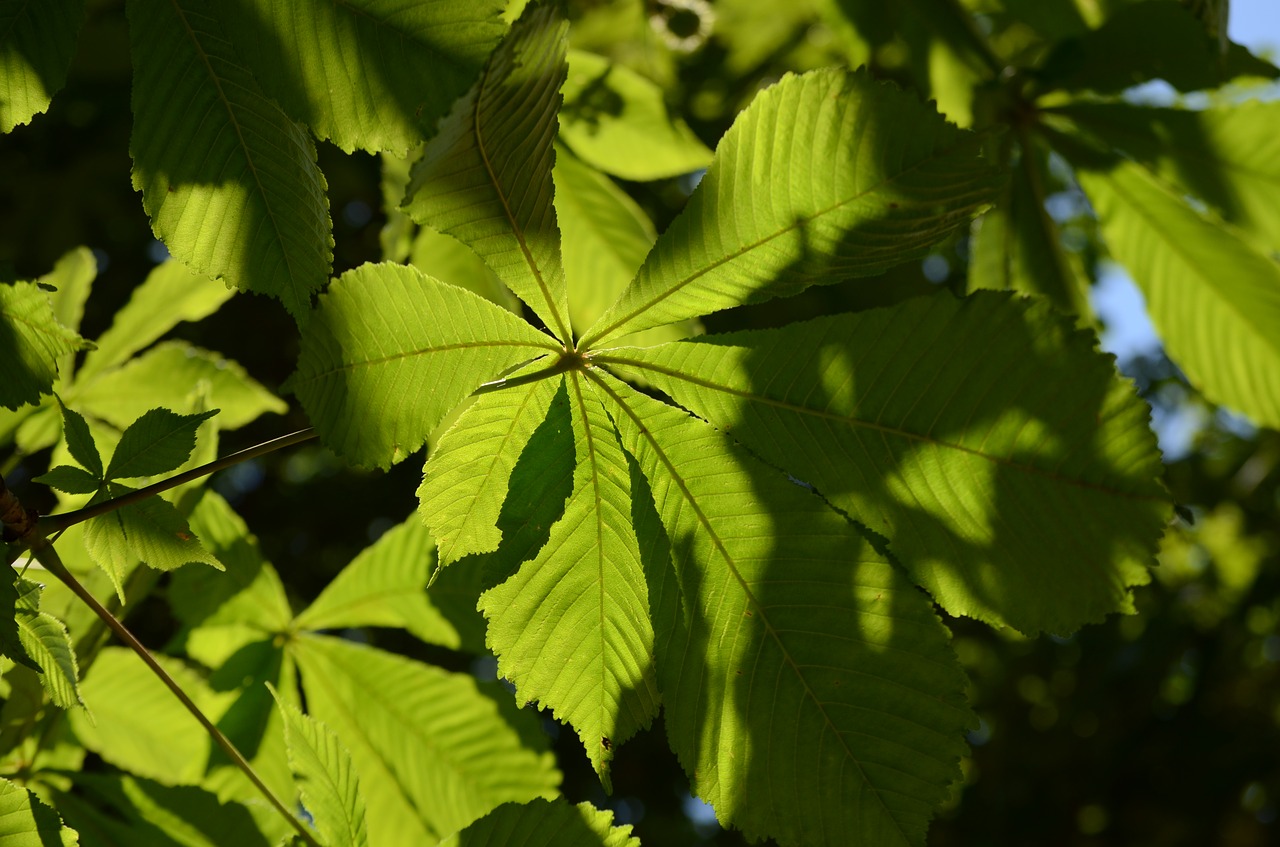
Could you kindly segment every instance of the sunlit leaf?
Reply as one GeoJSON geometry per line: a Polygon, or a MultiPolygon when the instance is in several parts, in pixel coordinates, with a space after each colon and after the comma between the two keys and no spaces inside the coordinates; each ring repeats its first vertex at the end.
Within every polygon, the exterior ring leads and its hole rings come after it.
{"type": "Polygon", "coordinates": [[[488,60],[477,84],[455,105],[413,169],[403,208],[416,220],[455,237],[472,248],[563,342],[571,340],[557,226],[552,199],[552,164],[561,86],[565,73],[564,54],[567,23],[558,16],[554,3],[531,4],[488,60]]]}
{"type": "Polygon", "coordinates": [[[78,32],[84,16],[84,0],[3,0],[0,4],[0,132],[9,133],[17,126],[28,123],[36,115],[45,112],[53,97],[65,82],[76,46],[78,32]]]}
{"type": "Polygon", "coordinates": [[[993,198],[997,179],[991,166],[979,157],[974,137],[949,124],[913,95],[872,79],[868,73],[827,70],[789,77],[758,95],[721,141],[715,159],[683,212],[661,236],[628,290],[587,332],[582,342],[591,346],[633,332],[748,303],[795,294],[807,287],[875,273],[925,252],[926,248],[955,230],[993,198]]]}
{"type": "Polygon", "coordinates": [[[365,805],[349,754],[334,733],[323,724],[311,718],[292,705],[280,702],[279,707],[285,719],[285,734],[290,761],[303,803],[327,847],[366,847],[365,805]]]}
{"type": "Polygon", "coordinates": [[[639,847],[640,840],[631,835],[631,826],[612,826],[612,812],[599,810],[586,803],[573,806],[560,797],[550,801],[539,799],[522,804],[504,804],[461,831],[440,842],[440,847],[563,847],[639,847]]]}
{"type": "Polygon", "coordinates": [[[4,779],[0,779],[0,847],[74,847],[79,844],[77,832],[63,825],[57,813],[19,785],[4,779]]]}
{"type": "Polygon", "coordinates": [[[308,136],[265,95],[224,30],[218,15],[228,7],[203,0],[129,0],[127,6],[133,65],[133,178],[155,232],[174,256],[195,271],[224,279],[234,287],[278,297],[295,317],[306,315],[311,297],[328,279],[333,245],[324,177],[317,167],[315,149],[308,136]]]}
{"type": "Polygon", "coordinates": [[[298,368],[287,387],[298,395],[325,442],[349,460],[363,465],[386,467],[419,449],[443,416],[482,383],[520,363],[561,349],[558,344],[509,312],[465,290],[437,282],[413,268],[397,265],[366,265],[344,274],[328,290],[304,331],[298,368]]]}
{"type": "Polygon", "coordinates": [[[79,672],[75,651],[65,625],[55,617],[39,608],[39,603],[42,586],[25,579],[18,579],[18,595],[15,605],[15,618],[18,630],[18,638],[25,653],[40,669],[40,680],[51,701],[60,708],[67,709],[83,704],[79,682],[79,672]]]}
{"type": "Polygon", "coordinates": [[[48,294],[35,283],[18,282],[11,284],[0,283],[0,405],[11,410],[26,404],[38,404],[41,395],[50,393],[57,376],[57,363],[65,355],[91,345],[56,320],[48,294]]]}
{"type": "MultiPolygon", "coordinates": [[[[116,583],[117,591],[121,591],[120,581],[129,568],[140,561],[154,569],[169,571],[190,563],[201,563],[222,571],[222,564],[205,549],[174,505],[159,497],[149,497],[139,502],[130,504],[88,520],[85,531],[85,544],[93,560],[106,570],[116,583]]],[[[113,481],[94,500],[113,499],[135,490],[113,481]]]]}

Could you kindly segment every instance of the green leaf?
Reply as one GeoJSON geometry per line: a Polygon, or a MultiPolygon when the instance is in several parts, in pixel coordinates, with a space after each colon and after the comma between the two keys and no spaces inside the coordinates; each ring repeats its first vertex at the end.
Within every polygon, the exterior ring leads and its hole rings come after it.
{"type": "Polygon", "coordinates": [[[11,284],[0,283],[0,406],[15,410],[23,405],[39,403],[41,394],[50,394],[57,376],[57,364],[61,357],[91,345],[73,331],[60,324],[55,316],[48,294],[35,283],[18,282],[11,284]]]}
{"type": "Polygon", "coordinates": [[[959,775],[965,730],[977,724],[964,699],[966,679],[948,644],[948,634],[926,599],[863,538],[859,530],[810,493],[754,458],[711,427],[593,370],[594,379],[613,399],[622,443],[639,464],[632,476],[634,522],[648,578],[667,735],[698,795],[713,805],[721,821],[741,828],[750,839],[775,838],[779,844],[833,847],[854,844],[923,845],[928,819],[959,775]]]}
{"type": "Polygon", "coordinates": [[[98,480],[103,480],[105,472],[100,454],[87,422],[82,415],[66,407],[60,398],[56,398],[63,418],[63,432],[70,454],[91,476],[98,480]]]}
{"type": "Polygon", "coordinates": [[[132,97],[134,120],[130,149],[134,162],[133,181],[156,233],[173,255],[195,271],[221,278],[237,288],[275,296],[297,318],[307,313],[311,295],[323,286],[330,272],[333,245],[324,178],[316,165],[316,151],[308,136],[263,94],[219,22],[223,7],[203,0],[127,0],[134,78],[132,97]]]}
{"type": "MultiPolygon", "coordinates": [[[[20,613],[18,605],[20,591],[24,594],[29,591],[27,580],[16,579],[0,580],[0,654],[33,671],[39,671],[40,667],[26,652],[20,637],[17,618],[20,613]]],[[[7,707],[10,700],[16,700],[15,692],[11,689],[6,700],[7,707]]],[[[0,745],[0,749],[8,751],[9,747],[0,745]]]]}
{"type": "MultiPolygon", "coordinates": [[[[88,520],[85,532],[85,543],[91,557],[112,577],[120,591],[120,582],[127,570],[139,560],[154,569],[168,571],[190,563],[202,563],[222,571],[222,564],[205,549],[176,508],[169,502],[159,497],[149,498],[88,520]]],[[[97,500],[117,498],[134,490],[113,481],[97,500]]]]}
{"type": "Polygon", "coordinates": [[[201,320],[214,312],[235,293],[225,285],[205,275],[193,273],[177,260],[168,260],[151,271],[141,285],[134,288],[129,300],[114,316],[110,327],[97,339],[97,348],[87,354],[80,372],[80,382],[88,382],[90,376],[124,363],[132,355],[157,340],[180,322],[201,320]]]}
{"type": "MultiPolygon", "coordinates": [[[[43,286],[52,286],[55,290],[49,293],[56,320],[67,328],[75,331],[79,330],[86,301],[98,270],[96,257],[89,248],[81,246],[72,249],[58,259],[52,271],[40,277],[37,282],[43,286]]],[[[65,353],[58,364],[58,369],[64,380],[69,380],[75,369],[75,354],[65,353]]]]}
{"type": "MultiPolygon", "coordinates": [[[[93,718],[78,710],[69,714],[74,730],[84,745],[109,763],[138,776],[153,779],[165,785],[193,784],[201,780],[210,757],[211,743],[204,729],[154,673],[132,652],[122,647],[106,647],[96,656],[81,685],[85,698],[93,707],[93,718]]],[[[155,658],[209,718],[216,722],[232,699],[232,695],[214,692],[196,672],[172,657],[157,654],[155,658]]]]}
{"type": "Polygon", "coordinates": [[[682,121],[669,115],[662,87],[624,66],[612,63],[606,57],[572,49],[568,54],[568,73],[563,89],[564,105],[560,112],[559,136],[582,160],[603,171],[628,180],[646,181],[681,175],[707,167],[712,159],[712,153],[682,121]]]}
{"type": "Polygon", "coordinates": [[[452,109],[414,167],[403,208],[419,223],[427,224],[468,244],[563,342],[571,338],[556,219],[553,205],[552,166],[561,86],[565,77],[564,57],[567,23],[559,17],[554,3],[531,4],[488,60],[477,84],[452,109]]]}
{"type": "Polygon", "coordinates": [[[40,681],[54,704],[63,709],[70,709],[83,703],[75,652],[65,625],[57,618],[39,609],[40,593],[43,586],[20,577],[17,581],[18,595],[15,605],[15,615],[19,640],[24,651],[40,668],[40,681]]]}
{"type": "Polygon", "coordinates": [[[1109,169],[1078,166],[1076,175],[1098,214],[1108,249],[1128,270],[1144,294],[1148,311],[1171,358],[1181,367],[1192,384],[1214,402],[1224,404],[1247,415],[1260,425],[1280,429],[1280,263],[1260,250],[1232,226],[1191,209],[1176,192],[1139,165],[1121,159],[1109,169]]]}
{"type": "Polygon", "coordinates": [[[560,350],[560,345],[516,316],[470,292],[441,283],[408,266],[368,264],[342,275],[327,291],[303,333],[298,369],[286,387],[295,392],[327,445],[351,461],[361,465],[387,467],[419,449],[445,414],[485,381],[522,362],[560,350]]]}
{"type": "Polygon", "coordinates": [[[1273,131],[1280,120],[1280,102],[1244,101],[1227,108],[1210,108],[1202,110],[1141,108],[1125,103],[1070,103],[1053,110],[1053,115],[1068,118],[1087,134],[1128,155],[1161,180],[1200,200],[1229,222],[1255,236],[1273,250],[1280,249],[1280,137],[1273,131]]]}
{"type": "Polygon", "coordinates": [[[1183,4],[1159,0],[1151,0],[1121,7],[1098,29],[1057,43],[1034,74],[1044,90],[1091,91],[1104,94],[1116,93],[1152,79],[1161,78],[1180,91],[1193,91],[1217,87],[1243,74],[1273,79],[1280,75],[1280,70],[1233,43],[1224,58],[1217,43],[1183,4]]]}
{"type": "Polygon", "coordinates": [[[286,743],[291,767],[298,785],[304,807],[314,821],[326,847],[365,847],[368,843],[365,822],[366,810],[350,755],[333,732],[328,727],[304,714],[294,706],[276,700],[284,719],[286,743]]]}
{"type": "Polygon", "coordinates": [[[63,825],[57,813],[25,789],[7,780],[0,779],[0,847],[75,847],[79,842],[75,831],[63,825]]]}
{"type": "Polygon", "coordinates": [[[947,294],[912,300],[893,308],[827,317],[774,330],[729,334],[642,350],[622,350],[606,360],[624,374],[639,372],[685,407],[819,491],[824,498],[889,539],[890,549],[917,582],[927,588],[948,611],[1027,631],[1067,633],[1112,612],[1133,610],[1129,587],[1144,584],[1169,511],[1160,457],[1148,424],[1148,408],[1117,375],[1110,357],[1096,352],[1093,334],[1071,329],[1070,322],[1041,303],[994,292],[980,292],[959,302],[947,294]]]}
{"type": "Polygon", "coordinates": [[[757,97],[720,142],[717,156],[683,212],[660,238],[629,288],[586,334],[582,343],[591,346],[633,332],[734,306],[798,293],[806,287],[874,273],[917,256],[962,225],[994,197],[994,170],[978,156],[975,138],[949,124],[910,94],[872,79],[866,72],[850,73],[834,69],[787,77],[757,97]]]}
{"type": "Polygon", "coordinates": [[[516,314],[520,314],[520,301],[475,251],[458,240],[428,227],[420,227],[411,244],[407,261],[426,274],[449,284],[467,289],[516,314]]]}
{"type": "Polygon", "coordinates": [[[42,475],[35,477],[33,481],[70,494],[87,494],[96,492],[101,485],[101,478],[77,467],[66,465],[62,465],[54,468],[42,475]]]}
{"type": "MultiPolygon", "coordinates": [[[[540,380],[481,395],[442,436],[438,445],[429,454],[419,490],[421,517],[437,540],[441,569],[468,554],[496,551],[502,536],[496,525],[516,461],[538,425],[545,419],[558,382],[551,380],[540,380]]],[[[524,372],[536,370],[536,363],[524,372]]]]}
{"type": "Polygon", "coordinates": [[[390,150],[400,154],[427,138],[455,100],[466,92],[506,29],[500,17],[505,4],[499,0],[462,3],[440,0],[407,4],[390,0],[363,0],[351,3],[311,5],[255,0],[244,0],[224,18],[226,27],[266,90],[291,116],[309,126],[317,137],[331,141],[346,152],[390,150]]]}
{"type": "Polygon", "coordinates": [[[304,630],[334,630],[367,626],[404,628],[423,641],[455,649],[461,647],[461,639],[453,624],[436,608],[426,590],[435,562],[434,543],[430,534],[415,514],[387,531],[372,545],[364,550],[328,584],[315,601],[294,620],[293,628],[304,630]]]}
{"type": "Polygon", "coordinates": [[[441,842],[439,847],[568,847],[640,847],[639,839],[631,835],[631,826],[612,826],[613,812],[598,810],[586,802],[573,806],[561,797],[550,801],[538,799],[522,804],[509,803],[498,807],[483,818],[441,842]]]}
{"type": "MultiPolygon", "coordinates": [[[[554,171],[557,213],[564,240],[562,248],[572,327],[578,335],[589,327],[626,288],[643,262],[655,240],[653,225],[635,202],[610,179],[565,151],[559,151],[554,171]]],[[[688,336],[699,331],[698,322],[690,320],[674,325],[655,328],[628,338],[628,343],[645,346],[688,336]]]]}
{"type": "Polygon", "coordinates": [[[968,286],[970,291],[982,289],[1008,289],[1046,297],[1065,313],[1087,317],[1092,314],[1087,295],[1087,285],[1062,245],[1058,226],[1046,210],[1045,202],[1049,196],[1047,151],[1024,132],[1017,150],[1017,161],[996,205],[981,217],[971,241],[968,286]]]}
{"type": "Polygon", "coordinates": [[[216,414],[217,410],[191,415],[180,415],[163,408],[155,408],[148,411],[130,425],[122,435],[106,471],[107,480],[154,476],[174,469],[187,460],[195,446],[195,434],[200,423],[216,414]]]}
{"type": "Polygon", "coordinates": [[[9,133],[17,126],[28,123],[36,115],[45,112],[54,96],[64,85],[76,46],[78,31],[84,16],[84,0],[3,0],[0,4],[0,132],[9,133]]]}
{"type": "Polygon", "coordinates": [[[538,733],[532,716],[505,709],[483,695],[470,677],[449,673],[390,653],[308,633],[293,644],[310,713],[327,724],[349,750],[368,805],[369,841],[381,847],[415,847],[436,842],[443,834],[457,830],[504,802],[521,802],[554,793],[559,780],[551,755],[530,748],[524,739],[538,733]]]}
{"type": "Polygon", "coordinates": [[[235,429],[245,425],[266,413],[284,414],[288,406],[250,376],[238,363],[180,341],[163,342],[118,368],[102,374],[76,393],[77,404],[93,415],[123,430],[149,410],[157,408],[181,408],[189,406],[192,391],[203,383],[207,386],[207,403],[218,407],[217,423],[220,429],[235,429]]]}
{"type": "Polygon", "coordinates": [[[653,666],[653,631],[647,613],[648,601],[636,535],[630,524],[629,466],[601,400],[576,370],[564,378],[570,398],[577,458],[573,492],[543,549],[511,578],[482,595],[479,606],[489,622],[487,641],[499,659],[499,674],[516,685],[517,700],[538,702],[575,728],[607,792],[611,790],[609,767],[615,748],[649,725],[658,712],[659,699],[653,666]]]}

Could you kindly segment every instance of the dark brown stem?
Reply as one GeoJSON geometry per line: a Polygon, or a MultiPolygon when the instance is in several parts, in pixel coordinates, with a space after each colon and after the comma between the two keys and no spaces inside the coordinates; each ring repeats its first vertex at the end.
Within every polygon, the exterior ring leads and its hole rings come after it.
{"type": "Polygon", "coordinates": [[[39,530],[45,534],[65,529],[76,524],[138,502],[165,491],[264,454],[312,439],[316,437],[315,429],[307,428],[251,447],[113,499],[75,511],[54,515],[42,516],[39,520],[39,530]]]}
{"type": "Polygon", "coordinates": [[[275,795],[231,741],[208,718],[133,634],[75,578],[65,566],[51,544],[41,536],[30,545],[31,553],[47,570],[58,578],[92,610],[112,631],[123,642],[140,657],[153,673],[160,679],[276,810],[288,821],[304,842],[312,847],[321,847],[309,829],[275,795]]]}

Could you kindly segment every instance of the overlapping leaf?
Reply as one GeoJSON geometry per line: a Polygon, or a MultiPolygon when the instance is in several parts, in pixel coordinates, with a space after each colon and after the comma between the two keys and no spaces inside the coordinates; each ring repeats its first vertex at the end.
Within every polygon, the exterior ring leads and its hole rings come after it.
{"type": "Polygon", "coordinates": [[[77,659],[67,629],[61,621],[39,608],[41,586],[24,579],[18,579],[17,584],[19,593],[15,605],[15,616],[18,638],[24,651],[40,668],[40,680],[51,701],[60,708],[67,709],[82,704],[77,659]]]}
{"type": "Polygon", "coordinates": [[[0,4],[0,132],[7,133],[46,110],[52,98],[65,82],[75,49],[78,33],[84,14],[84,0],[45,0],[39,2],[4,0],[0,4]]]}
{"type": "Polygon", "coordinates": [[[332,731],[291,705],[282,702],[278,704],[285,718],[285,731],[290,761],[304,806],[314,821],[327,847],[366,847],[368,841],[365,823],[365,806],[349,755],[332,731]]]}
{"type": "Polygon", "coordinates": [[[385,652],[310,633],[293,645],[311,715],[327,724],[350,751],[366,800],[370,843],[385,847],[420,847],[462,827],[504,802],[521,802],[554,793],[559,778],[550,755],[527,746],[524,739],[535,733],[529,716],[506,710],[482,695],[471,677],[453,674],[385,652]]]}
{"type": "Polygon", "coordinates": [[[194,270],[224,279],[235,287],[278,297],[296,318],[307,313],[311,297],[328,279],[333,245],[324,177],[318,170],[313,142],[259,89],[257,81],[226,34],[218,16],[226,6],[199,0],[129,0],[127,7],[134,68],[132,153],[134,187],[143,192],[143,203],[155,232],[172,254],[194,270]]]}
{"type": "Polygon", "coordinates": [[[304,333],[298,368],[288,385],[300,398],[325,442],[349,459],[362,465],[387,467],[420,448],[437,423],[479,385],[520,363],[561,349],[558,344],[517,317],[470,292],[438,282],[409,267],[385,264],[364,266],[343,274],[323,297],[304,333]]]}
{"type": "Polygon", "coordinates": [[[660,238],[626,293],[586,332],[583,341],[592,346],[626,334],[739,305],[797,293],[806,287],[874,273],[913,257],[960,226],[992,199],[997,181],[993,168],[978,157],[975,141],[907,93],[873,81],[868,74],[830,70],[788,77],[756,97],[721,141],[715,160],[682,213],[660,238]]]}
{"type": "Polygon", "coordinates": [[[820,491],[825,498],[888,538],[891,550],[948,611],[1032,631],[1070,632],[1109,613],[1133,608],[1128,587],[1148,582],[1147,566],[1170,509],[1160,479],[1162,469],[1145,406],[1116,374],[1110,359],[1093,351],[1093,339],[1044,306],[996,292],[981,292],[959,302],[945,295],[914,300],[890,309],[833,316],[776,330],[728,334],[647,349],[616,351],[605,360],[624,373],[641,373],[677,401],[820,491]]]}
{"type": "Polygon", "coordinates": [[[552,167],[561,86],[565,76],[564,54],[567,24],[557,15],[553,2],[530,5],[486,64],[480,78],[467,95],[458,101],[413,169],[403,208],[416,220],[455,237],[471,247],[563,342],[571,339],[555,212],[553,204],[552,167]]]}
{"type": "Polygon", "coordinates": [[[1280,265],[1232,226],[1192,209],[1177,193],[1139,165],[1121,160],[1108,169],[1079,168],[1078,177],[1097,212],[1111,255],[1125,265],[1145,295],[1147,308],[1170,355],[1210,400],[1230,406],[1265,426],[1280,427],[1280,265]]]}
{"type": "Polygon", "coordinates": [[[496,551],[502,535],[496,526],[509,480],[519,456],[539,423],[545,419],[556,386],[550,380],[544,380],[481,395],[442,437],[438,446],[430,453],[424,469],[424,479],[419,491],[421,516],[437,540],[441,569],[464,555],[496,551]]]}
{"type": "Polygon", "coordinates": [[[404,152],[431,135],[437,121],[472,83],[484,60],[503,35],[502,0],[460,3],[447,0],[408,3],[403,0],[360,0],[344,3],[281,3],[270,0],[237,0],[227,3],[226,26],[269,95],[316,134],[348,152],[355,150],[404,152]]]}
{"type": "Polygon", "coordinates": [[[0,284],[0,406],[15,410],[21,405],[38,403],[41,395],[50,393],[57,376],[57,364],[62,357],[89,345],[80,336],[60,323],[55,316],[47,293],[34,283],[20,282],[12,284],[0,284]]]}
{"type": "Polygon", "coordinates": [[[647,614],[648,600],[635,532],[630,525],[631,491],[627,461],[601,401],[580,372],[572,372],[563,379],[570,399],[577,458],[573,492],[541,551],[514,575],[482,596],[479,605],[489,622],[487,641],[499,658],[499,674],[516,685],[517,698],[551,708],[558,718],[574,725],[606,790],[610,790],[609,766],[615,748],[650,723],[658,708],[658,693],[653,668],[653,630],[647,614]]]}
{"type": "Polygon", "coordinates": [[[57,813],[19,785],[7,780],[0,780],[0,847],[26,847],[31,844],[43,847],[74,847],[79,844],[78,835],[75,831],[63,825],[57,813]]]}
{"type": "Polygon", "coordinates": [[[612,812],[598,810],[586,803],[572,806],[561,798],[552,801],[536,800],[523,804],[504,804],[463,830],[442,841],[439,847],[639,847],[640,841],[631,834],[631,826],[612,826],[612,812]]]}
{"type": "Polygon", "coordinates": [[[772,837],[783,845],[922,844],[928,819],[958,775],[964,730],[975,723],[964,702],[965,677],[949,647],[946,631],[925,598],[874,550],[855,527],[812,494],[738,448],[725,435],[606,376],[596,380],[613,399],[622,443],[638,462],[632,491],[652,490],[652,498],[634,496],[633,514],[651,592],[659,676],[669,738],[698,795],[715,806],[718,817],[754,838],[772,837]]]}

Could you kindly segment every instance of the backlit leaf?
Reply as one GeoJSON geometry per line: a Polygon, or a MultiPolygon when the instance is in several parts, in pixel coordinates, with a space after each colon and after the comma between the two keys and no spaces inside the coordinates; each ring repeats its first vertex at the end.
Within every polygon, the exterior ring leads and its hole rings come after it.
{"type": "Polygon", "coordinates": [[[39,403],[41,394],[49,394],[57,377],[57,362],[65,355],[90,345],[80,336],[57,321],[47,293],[34,283],[19,282],[11,284],[0,283],[0,406],[16,410],[22,405],[39,403]]]}
{"type": "Polygon", "coordinates": [[[639,847],[640,840],[631,835],[631,826],[612,826],[613,812],[599,810],[584,802],[574,806],[561,798],[549,801],[538,799],[522,804],[504,804],[461,831],[440,842],[440,847],[639,847]]]}
{"type": "Polygon", "coordinates": [[[25,652],[40,668],[40,680],[51,701],[60,708],[67,709],[83,704],[79,682],[79,674],[75,651],[65,625],[56,618],[39,608],[41,586],[26,579],[18,579],[19,594],[15,606],[15,617],[18,628],[18,638],[25,652]]]}
{"type": "Polygon", "coordinates": [[[3,0],[0,4],[0,132],[9,133],[17,126],[28,123],[36,115],[45,112],[53,97],[65,82],[76,46],[78,32],[84,16],[84,0],[3,0]]]}
{"type": "Polygon", "coordinates": [[[0,779],[0,847],[75,847],[79,844],[77,832],[63,825],[57,813],[19,785],[4,779],[0,779]]]}
{"type": "Polygon", "coordinates": [[[279,702],[279,708],[285,719],[285,734],[290,761],[303,803],[327,847],[367,847],[368,841],[365,824],[365,806],[349,754],[333,732],[292,705],[279,702]]]}

